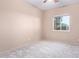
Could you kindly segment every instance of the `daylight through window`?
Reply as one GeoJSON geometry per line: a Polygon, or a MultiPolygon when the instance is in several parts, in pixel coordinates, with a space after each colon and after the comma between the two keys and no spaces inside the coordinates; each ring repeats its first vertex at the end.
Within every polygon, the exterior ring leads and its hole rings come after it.
{"type": "Polygon", "coordinates": [[[70,28],[69,29],[70,25],[70,16],[58,16],[54,17],[54,30],[69,30],[70,28]]]}

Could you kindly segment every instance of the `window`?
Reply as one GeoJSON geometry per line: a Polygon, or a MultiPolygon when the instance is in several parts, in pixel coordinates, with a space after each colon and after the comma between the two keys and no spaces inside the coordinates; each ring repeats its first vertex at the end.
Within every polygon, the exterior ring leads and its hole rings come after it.
{"type": "Polygon", "coordinates": [[[54,30],[60,30],[65,31],[70,29],[70,16],[55,16],[54,19],[54,30]]]}

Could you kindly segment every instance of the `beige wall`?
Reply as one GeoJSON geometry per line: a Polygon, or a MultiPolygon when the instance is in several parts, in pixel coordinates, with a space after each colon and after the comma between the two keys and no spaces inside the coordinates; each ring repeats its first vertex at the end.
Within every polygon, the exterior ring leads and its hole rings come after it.
{"type": "Polygon", "coordinates": [[[45,11],[43,19],[44,19],[43,22],[43,39],[51,40],[62,41],[75,42],[73,41],[78,42],[79,42],[79,24],[78,26],[79,22],[79,5],[75,4],[77,5],[73,5],[68,7],[57,8],[46,11],[45,11]],[[70,27],[70,32],[65,32],[51,31],[53,30],[52,23],[53,23],[51,18],[56,15],[62,15],[63,14],[68,14],[70,17],[71,18],[70,21],[71,26],[70,27]]]}
{"type": "Polygon", "coordinates": [[[26,2],[22,0],[0,0],[0,51],[3,51],[18,47],[19,46],[26,44],[30,42],[33,42],[41,39],[54,40],[61,41],[65,41],[74,42],[74,41],[78,42],[79,41],[78,37],[79,39],[79,27],[78,29],[79,25],[78,26],[79,22],[79,5],[73,5],[68,7],[60,8],[52,9],[44,12],[44,13],[43,15],[41,10],[39,10],[26,2]],[[52,19],[51,20],[52,16],[65,14],[65,13],[70,15],[71,19],[69,20],[71,20],[70,24],[71,22],[70,32],[61,32],[51,31],[53,30],[52,27],[51,23],[52,19]],[[42,20],[42,16],[43,18],[43,23],[42,20]]]}
{"type": "Polygon", "coordinates": [[[7,49],[15,48],[21,45],[26,44],[28,43],[26,42],[32,42],[38,40],[42,39],[41,38],[41,24],[42,16],[42,12],[43,11],[39,10],[31,5],[30,5],[24,1],[22,0],[0,0],[0,51],[9,50],[7,49]]]}

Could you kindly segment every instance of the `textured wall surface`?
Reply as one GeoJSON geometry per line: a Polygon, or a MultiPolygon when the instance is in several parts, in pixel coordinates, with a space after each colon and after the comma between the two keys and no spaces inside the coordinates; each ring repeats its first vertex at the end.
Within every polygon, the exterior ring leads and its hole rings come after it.
{"type": "Polygon", "coordinates": [[[44,13],[43,22],[43,38],[46,39],[51,40],[62,41],[75,42],[79,42],[79,24],[78,26],[79,22],[79,4],[75,4],[77,5],[66,6],[68,7],[57,8],[49,10],[44,13]],[[62,32],[58,31],[53,31],[53,16],[57,16],[55,15],[69,15],[70,17],[70,32],[65,31],[67,32],[64,31],[60,31],[62,32]]]}
{"type": "Polygon", "coordinates": [[[0,51],[3,51],[8,50],[12,48],[15,48],[22,45],[26,43],[28,43],[42,39],[41,38],[41,24],[42,14],[41,10],[39,10],[26,2],[24,1],[26,0],[0,0],[0,51]]]}

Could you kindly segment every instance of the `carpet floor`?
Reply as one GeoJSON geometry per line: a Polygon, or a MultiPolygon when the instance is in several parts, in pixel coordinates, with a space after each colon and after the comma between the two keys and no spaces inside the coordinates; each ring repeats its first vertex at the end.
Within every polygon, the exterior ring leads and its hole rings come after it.
{"type": "Polygon", "coordinates": [[[27,48],[26,46],[22,48],[17,49],[13,51],[12,51],[0,56],[0,57],[7,58],[79,58],[79,46],[75,46],[63,43],[57,42],[56,42],[42,41],[41,42],[35,43],[27,48]]]}

